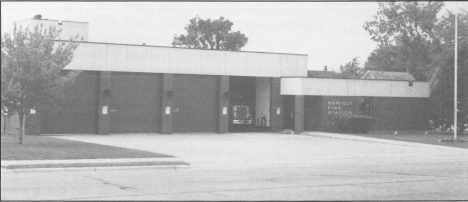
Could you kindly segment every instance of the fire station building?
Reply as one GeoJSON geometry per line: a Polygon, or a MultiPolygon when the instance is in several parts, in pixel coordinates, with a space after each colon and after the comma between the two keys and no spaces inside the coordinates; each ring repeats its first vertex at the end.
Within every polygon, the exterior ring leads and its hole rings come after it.
{"type": "Polygon", "coordinates": [[[307,70],[307,55],[242,51],[238,52],[153,46],[88,42],[88,23],[30,19],[21,22],[34,26],[40,24],[47,26],[55,26],[68,36],[79,34],[84,39],[74,53],[73,61],[63,70],[82,70],[75,83],[66,90],[67,100],[61,104],[59,110],[42,111],[29,115],[35,124],[36,132],[42,134],[100,134],[123,133],[223,133],[234,132],[243,127],[242,120],[234,125],[233,120],[237,116],[250,116],[251,122],[247,131],[269,131],[274,132],[291,128],[296,134],[305,131],[333,131],[332,119],[336,116],[343,116],[357,114],[365,114],[376,118],[377,122],[373,130],[425,130],[428,126],[427,106],[430,94],[428,82],[419,82],[409,77],[392,77],[392,73],[379,73],[386,76],[390,75],[390,79],[378,77],[379,72],[371,72],[362,79],[340,79],[307,70]]]}

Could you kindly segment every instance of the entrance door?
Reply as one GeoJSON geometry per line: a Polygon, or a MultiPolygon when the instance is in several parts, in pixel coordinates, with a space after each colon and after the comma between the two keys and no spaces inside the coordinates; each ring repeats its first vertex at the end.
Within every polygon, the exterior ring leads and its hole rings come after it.
{"type": "Polygon", "coordinates": [[[295,114],[294,115],[295,107],[295,100],[294,96],[285,96],[284,102],[285,100],[284,117],[285,129],[289,129],[294,130],[295,114]]]}

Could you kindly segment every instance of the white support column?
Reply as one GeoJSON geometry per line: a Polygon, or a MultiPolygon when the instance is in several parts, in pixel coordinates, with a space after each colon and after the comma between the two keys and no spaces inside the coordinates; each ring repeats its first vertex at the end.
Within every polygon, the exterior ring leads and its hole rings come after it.
{"type": "Polygon", "coordinates": [[[458,81],[457,74],[457,57],[458,53],[457,46],[458,36],[457,31],[458,33],[457,16],[457,12],[455,12],[455,43],[454,50],[455,48],[454,58],[455,62],[454,60],[454,139],[457,139],[457,98],[457,79],[458,81]]]}

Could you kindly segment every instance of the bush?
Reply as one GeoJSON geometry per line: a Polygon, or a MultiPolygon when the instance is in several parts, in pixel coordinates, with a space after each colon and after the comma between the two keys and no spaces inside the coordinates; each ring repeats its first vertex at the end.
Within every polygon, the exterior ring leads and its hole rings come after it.
{"type": "Polygon", "coordinates": [[[338,132],[347,133],[368,133],[372,127],[376,122],[375,118],[368,116],[362,116],[354,115],[352,116],[340,116],[336,117],[334,121],[334,125],[338,132]]]}

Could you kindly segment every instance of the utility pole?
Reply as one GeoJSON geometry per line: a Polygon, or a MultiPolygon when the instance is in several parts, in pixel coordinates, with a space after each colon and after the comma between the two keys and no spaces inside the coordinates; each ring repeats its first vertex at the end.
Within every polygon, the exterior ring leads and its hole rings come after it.
{"type": "Polygon", "coordinates": [[[457,13],[459,12],[455,11],[455,43],[454,47],[455,51],[454,58],[455,58],[454,65],[454,139],[457,139],[457,97],[457,79],[458,81],[457,74],[457,59],[458,51],[457,46],[458,34],[457,15],[457,13]]]}

